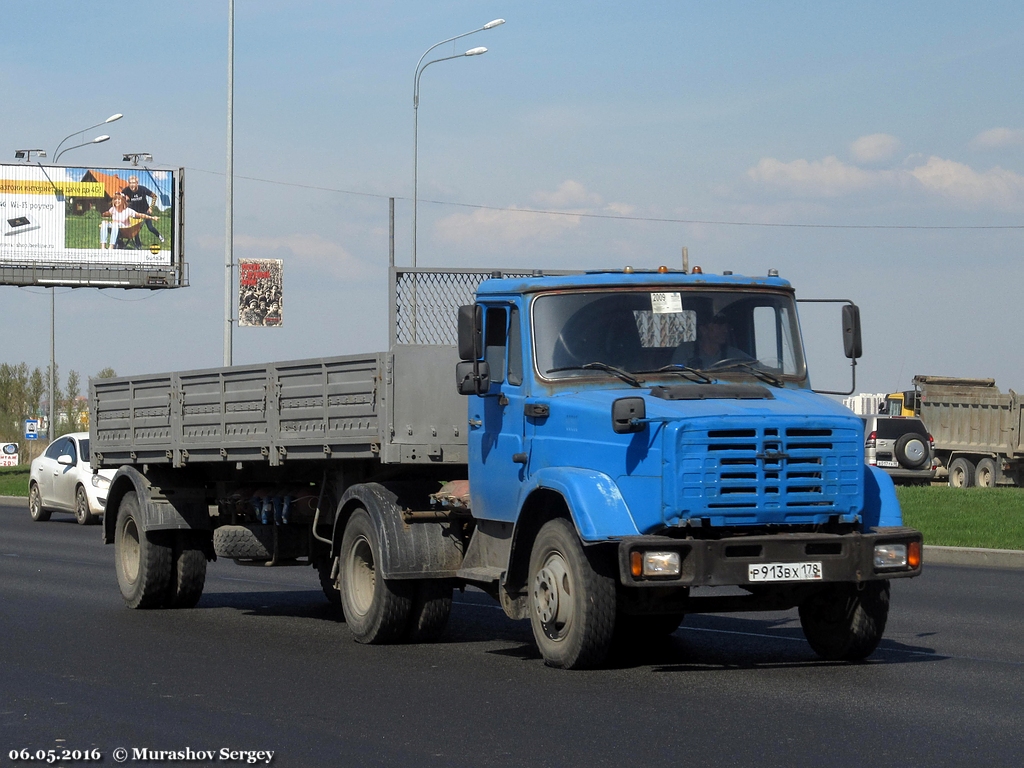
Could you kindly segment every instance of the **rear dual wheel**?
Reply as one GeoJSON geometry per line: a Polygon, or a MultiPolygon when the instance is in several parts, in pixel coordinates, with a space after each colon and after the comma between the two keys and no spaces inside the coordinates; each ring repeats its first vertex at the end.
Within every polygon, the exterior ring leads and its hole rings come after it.
{"type": "Polygon", "coordinates": [[[381,572],[382,559],[380,541],[370,515],[365,509],[357,508],[352,513],[346,525],[340,552],[340,600],[348,626],[357,642],[369,644],[385,644],[399,642],[427,642],[437,639],[447,624],[451,608],[451,584],[442,580],[405,580],[384,578],[381,572]]]}
{"type": "Polygon", "coordinates": [[[168,531],[144,532],[137,494],[129,493],[123,497],[119,506],[115,530],[115,564],[118,582],[123,599],[129,608],[190,608],[196,605],[202,594],[205,582],[207,560],[200,533],[193,531],[168,531]]]}
{"type": "Polygon", "coordinates": [[[954,460],[950,465],[948,471],[948,486],[956,488],[969,488],[974,486],[975,472],[975,467],[969,460],[961,457],[954,460]]]}

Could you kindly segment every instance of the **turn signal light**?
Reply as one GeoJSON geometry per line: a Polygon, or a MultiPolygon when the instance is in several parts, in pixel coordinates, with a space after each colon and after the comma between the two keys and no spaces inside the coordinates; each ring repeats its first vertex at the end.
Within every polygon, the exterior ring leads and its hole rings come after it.
{"type": "Polygon", "coordinates": [[[663,274],[668,273],[669,270],[667,266],[662,265],[658,267],[658,273],[663,274]]]}
{"type": "Polygon", "coordinates": [[[914,541],[909,543],[907,559],[908,565],[912,568],[916,569],[920,567],[922,563],[922,547],[921,542],[914,541]]]}
{"type": "Polygon", "coordinates": [[[635,578],[640,578],[643,574],[643,554],[639,551],[632,551],[630,558],[630,565],[631,575],[635,578]]]}
{"type": "Polygon", "coordinates": [[[694,266],[691,271],[691,274],[703,274],[703,269],[699,266],[694,266]]]}

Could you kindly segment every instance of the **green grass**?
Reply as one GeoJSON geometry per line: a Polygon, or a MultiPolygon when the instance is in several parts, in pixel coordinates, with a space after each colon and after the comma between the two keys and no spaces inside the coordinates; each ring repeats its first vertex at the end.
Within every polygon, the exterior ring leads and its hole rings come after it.
{"type": "Polygon", "coordinates": [[[0,496],[17,496],[28,497],[28,489],[29,465],[24,465],[15,467],[0,467],[0,496]]]}
{"type": "Polygon", "coordinates": [[[1024,489],[1012,488],[980,489],[960,489],[938,486],[925,487],[897,487],[897,495],[901,504],[905,524],[922,531],[925,543],[935,545],[1024,550],[1024,489]]]}
{"type": "MultiPolygon", "coordinates": [[[[89,211],[82,215],[71,214],[66,217],[65,230],[65,247],[72,249],[92,248],[96,249],[100,247],[100,214],[96,211],[89,211]]],[[[152,214],[158,216],[158,220],[154,223],[157,229],[165,238],[166,242],[160,244],[163,251],[170,249],[170,235],[171,223],[168,216],[153,209],[152,214]]],[[[144,225],[140,230],[140,236],[144,249],[148,249],[149,245],[155,238],[144,225]]]]}

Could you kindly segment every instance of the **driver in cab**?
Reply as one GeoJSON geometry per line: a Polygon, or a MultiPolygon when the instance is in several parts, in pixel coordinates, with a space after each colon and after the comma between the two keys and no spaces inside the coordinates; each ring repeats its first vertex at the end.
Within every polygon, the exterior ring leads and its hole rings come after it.
{"type": "Polygon", "coordinates": [[[724,315],[718,313],[698,327],[697,337],[693,353],[685,362],[685,366],[696,369],[707,369],[724,360],[738,360],[747,361],[752,359],[746,352],[729,344],[731,328],[729,321],[724,315]]]}

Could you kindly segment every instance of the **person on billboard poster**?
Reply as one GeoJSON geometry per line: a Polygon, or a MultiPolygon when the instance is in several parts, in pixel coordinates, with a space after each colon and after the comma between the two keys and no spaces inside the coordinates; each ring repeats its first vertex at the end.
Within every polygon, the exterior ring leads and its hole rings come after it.
{"type": "MultiPolygon", "coordinates": [[[[146,225],[150,232],[158,238],[161,243],[165,240],[152,223],[157,217],[148,216],[151,206],[149,198],[155,201],[159,198],[156,193],[144,186],[140,186],[138,177],[132,174],[129,178],[129,184],[120,192],[126,197],[129,207],[143,216],[146,220],[146,225]]],[[[134,245],[138,250],[142,247],[140,238],[137,233],[134,238],[134,245]]]]}
{"type": "Polygon", "coordinates": [[[133,219],[143,218],[148,219],[156,218],[146,214],[142,214],[130,208],[124,195],[118,193],[113,197],[111,208],[101,214],[100,249],[109,249],[118,247],[118,237],[121,230],[130,227],[133,219]]]}
{"type": "Polygon", "coordinates": [[[282,317],[280,311],[279,306],[276,302],[272,302],[268,311],[263,320],[263,325],[266,327],[279,326],[282,322],[282,317]]]}

